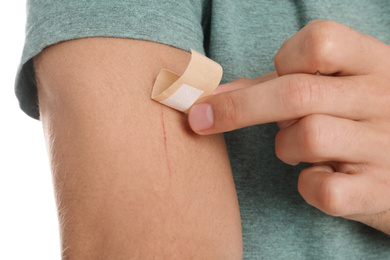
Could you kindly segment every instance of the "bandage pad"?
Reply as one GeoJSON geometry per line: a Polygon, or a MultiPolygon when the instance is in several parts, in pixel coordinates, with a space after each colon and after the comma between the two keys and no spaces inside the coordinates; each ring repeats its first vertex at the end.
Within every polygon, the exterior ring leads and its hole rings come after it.
{"type": "Polygon", "coordinates": [[[219,84],[221,80],[223,71],[221,65],[199,53],[191,49],[191,59],[184,73],[180,76],[175,73],[165,69],[162,69],[158,75],[152,90],[152,99],[177,110],[187,113],[196,101],[211,94],[219,84]]]}

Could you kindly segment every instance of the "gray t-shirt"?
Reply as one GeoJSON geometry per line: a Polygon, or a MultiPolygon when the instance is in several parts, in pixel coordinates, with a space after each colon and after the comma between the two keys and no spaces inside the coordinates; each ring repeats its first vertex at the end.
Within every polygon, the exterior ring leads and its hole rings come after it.
{"type": "MultiPolygon", "coordinates": [[[[235,0],[166,0],[148,0],[136,1],[114,0],[110,1],[96,0],[77,1],[29,0],[28,5],[28,13],[26,43],[16,82],[16,92],[23,110],[32,117],[39,117],[34,71],[31,59],[49,45],[63,41],[82,37],[105,36],[142,39],[164,43],[186,50],[192,48],[219,62],[224,68],[223,82],[228,82],[241,77],[253,78],[274,70],[273,58],[284,40],[290,37],[311,20],[318,19],[328,19],[345,24],[359,31],[373,36],[390,45],[390,3],[386,0],[370,0],[348,1],[335,0],[321,1],[282,0],[278,1],[254,0],[239,1],[235,0]]],[[[297,191],[297,179],[300,171],[305,165],[294,167],[286,165],[279,161],[274,154],[274,138],[278,129],[275,124],[266,124],[246,128],[225,134],[229,154],[240,204],[243,230],[244,250],[244,259],[390,259],[390,238],[382,233],[356,222],[328,216],[305,203],[297,191]]]]}

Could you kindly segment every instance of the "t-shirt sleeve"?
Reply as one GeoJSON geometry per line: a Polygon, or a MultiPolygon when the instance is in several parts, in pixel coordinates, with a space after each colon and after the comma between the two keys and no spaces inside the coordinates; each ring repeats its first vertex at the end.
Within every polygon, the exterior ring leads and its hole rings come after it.
{"type": "Polygon", "coordinates": [[[15,90],[21,109],[31,117],[39,119],[39,109],[35,76],[32,58],[38,54],[47,46],[64,41],[87,37],[114,37],[140,39],[163,43],[185,50],[194,49],[204,54],[204,31],[207,20],[208,5],[206,0],[169,0],[165,1],[157,0],[114,0],[110,1],[100,0],[88,0],[84,1],[74,0],[61,1],[51,0],[27,0],[27,14],[26,37],[22,58],[16,77],[15,90]]]}

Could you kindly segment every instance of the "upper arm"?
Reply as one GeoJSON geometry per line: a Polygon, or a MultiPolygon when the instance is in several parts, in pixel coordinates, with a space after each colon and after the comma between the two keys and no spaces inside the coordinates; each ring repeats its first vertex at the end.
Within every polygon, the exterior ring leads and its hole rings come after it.
{"type": "Polygon", "coordinates": [[[166,45],[144,41],[108,38],[87,38],[57,44],[47,49],[35,59],[41,116],[51,159],[62,233],[64,256],[76,256],[102,258],[109,257],[117,259],[136,257],[146,258],[161,257],[236,259],[241,257],[241,229],[237,199],[223,136],[198,136],[189,130],[185,115],[150,100],[151,89],[159,70],[163,67],[181,74],[189,61],[189,53],[166,45]]]}

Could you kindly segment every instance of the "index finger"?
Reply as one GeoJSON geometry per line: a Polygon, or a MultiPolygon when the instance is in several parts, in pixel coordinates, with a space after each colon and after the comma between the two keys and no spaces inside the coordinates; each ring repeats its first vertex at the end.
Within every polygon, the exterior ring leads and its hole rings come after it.
{"type": "Polygon", "coordinates": [[[364,86],[364,80],[360,77],[332,77],[317,75],[295,74],[284,76],[253,86],[211,96],[203,99],[190,110],[189,117],[189,124],[194,131],[200,134],[210,134],[230,131],[251,125],[294,119],[298,119],[311,114],[327,114],[333,116],[356,120],[364,119],[374,112],[369,105],[373,98],[375,91],[369,91],[364,86]]]}

